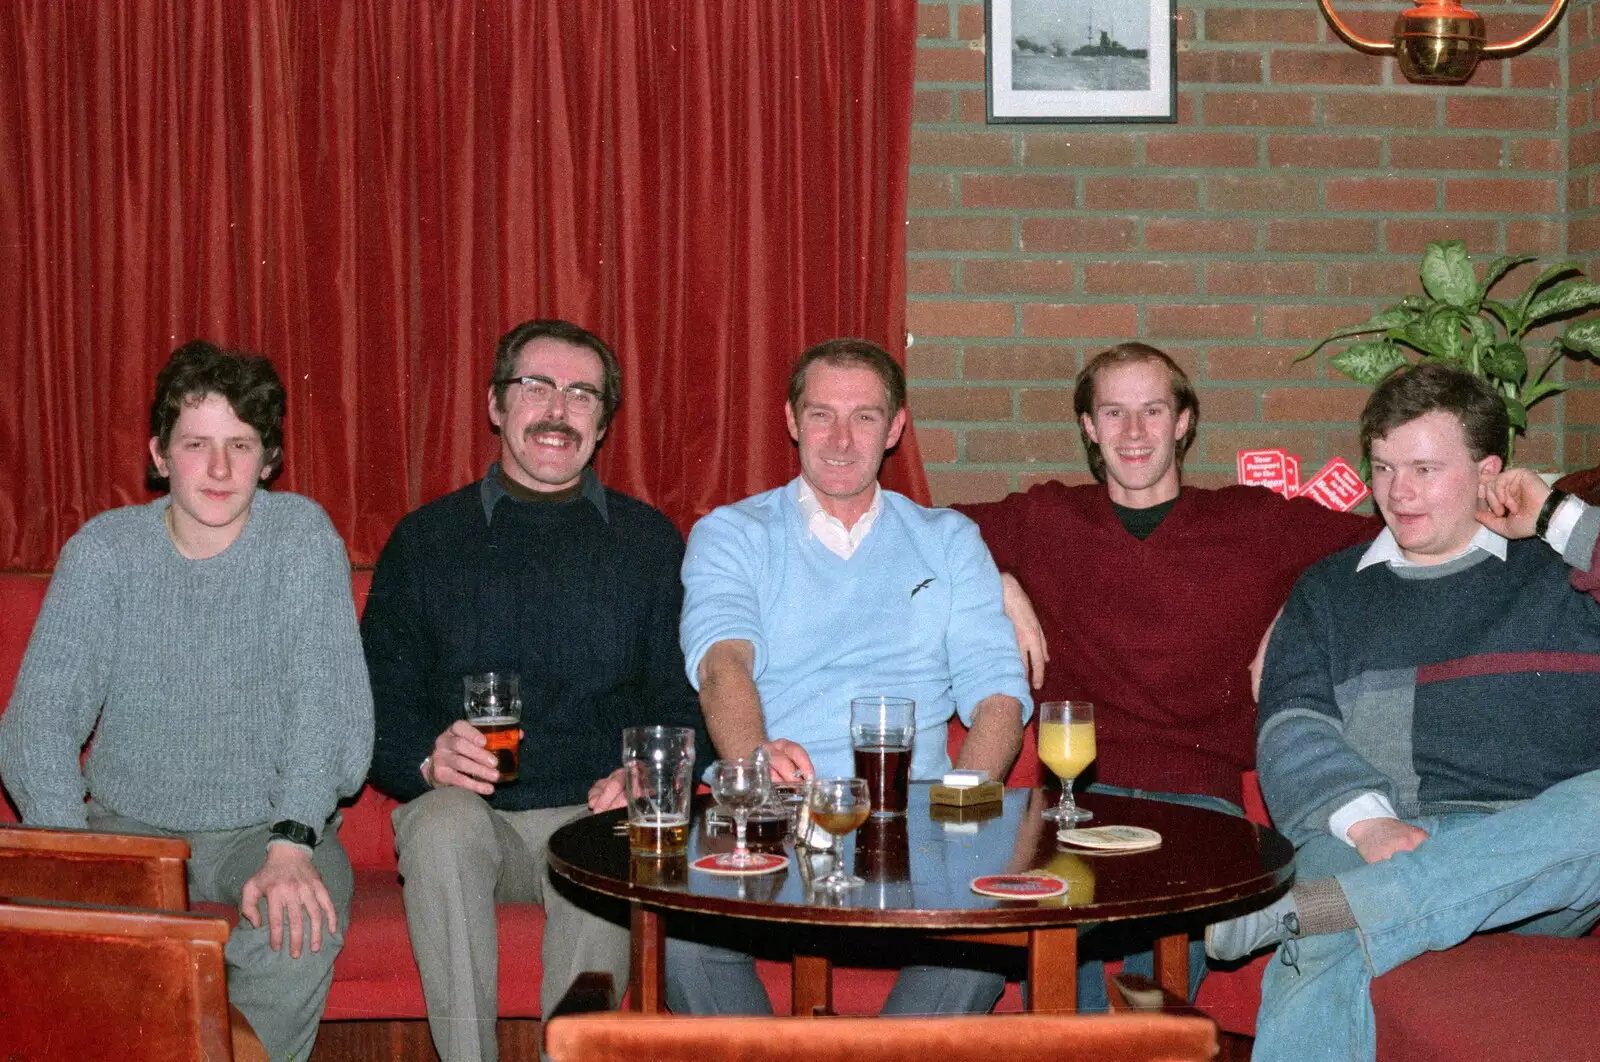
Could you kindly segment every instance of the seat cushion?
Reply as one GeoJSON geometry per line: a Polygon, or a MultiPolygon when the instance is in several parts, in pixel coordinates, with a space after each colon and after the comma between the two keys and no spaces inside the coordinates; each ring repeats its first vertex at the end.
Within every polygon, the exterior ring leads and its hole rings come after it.
{"type": "Polygon", "coordinates": [[[1372,987],[1379,1062],[1460,1062],[1467,1059],[1514,1059],[1518,1062],[1569,1062],[1600,1057],[1600,938],[1592,936],[1575,940],[1495,934],[1476,937],[1448,951],[1428,953],[1375,980],[1372,987]]]}

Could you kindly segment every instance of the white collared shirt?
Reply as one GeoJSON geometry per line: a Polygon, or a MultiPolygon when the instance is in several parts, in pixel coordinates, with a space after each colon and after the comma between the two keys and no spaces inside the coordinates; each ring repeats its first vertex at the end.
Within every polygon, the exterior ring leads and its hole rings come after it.
{"type": "Polygon", "coordinates": [[[815,493],[803,476],[798,481],[796,501],[809,532],[814,536],[831,552],[843,559],[849,559],[858,548],[872,527],[881,510],[881,490],[875,482],[872,487],[873,493],[871,504],[851,528],[846,528],[842,521],[825,511],[815,493]]]}
{"type": "MultiPolygon", "coordinates": [[[[1380,563],[1386,563],[1392,568],[1421,567],[1425,565],[1405,557],[1392,532],[1386,527],[1363,554],[1357,565],[1357,572],[1380,563]]],[[[1507,540],[1502,536],[1480,525],[1467,547],[1457,554],[1444,560],[1448,561],[1466,556],[1476,550],[1487,552],[1503,562],[1506,558],[1507,540]]]]}

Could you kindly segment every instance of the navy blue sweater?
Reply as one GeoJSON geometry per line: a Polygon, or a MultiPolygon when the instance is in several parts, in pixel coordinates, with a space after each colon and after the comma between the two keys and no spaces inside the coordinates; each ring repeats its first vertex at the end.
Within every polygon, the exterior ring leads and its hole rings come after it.
{"type": "Polygon", "coordinates": [[[1397,569],[1382,564],[1355,571],[1365,547],[1350,548],[1313,566],[1300,579],[1272,635],[1261,689],[1258,764],[1263,791],[1276,824],[1298,845],[1328,828],[1328,816],[1364,791],[1382,792],[1403,819],[1465,806],[1498,807],[1534,796],[1554,783],[1600,767],[1600,603],[1571,584],[1592,588],[1593,576],[1578,575],[1542,540],[1510,541],[1505,562],[1481,552],[1437,566],[1397,569]]]}
{"type": "Polygon", "coordinates": [[[488,522],[478,482],[420,508],[399,521],[379,559],[361,625],[374,694],[376,733],[370,779],[379,790],[406,801],[427,790],[419,768],[440,733],[462,715],[462,675],[491,670],[515,670],[521,677],[524,734],[518,782],[498,786],[490,804],[504,811],[583,803],[593,782],[620,766],[620,732],[627,726],[649,724],[693,726],[702,767],[712,750],[694,693],[686,682],[679,643],[681,535],[658,509],[594,483],[586,496],[565,502],[518,501],[501,493],[488,522]]]}

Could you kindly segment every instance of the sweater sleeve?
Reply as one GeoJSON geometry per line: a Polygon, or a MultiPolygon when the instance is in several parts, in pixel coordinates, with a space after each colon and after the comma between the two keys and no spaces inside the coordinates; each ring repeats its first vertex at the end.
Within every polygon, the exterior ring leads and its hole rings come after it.
{"type": "Polygon", "coordinates": [[[994,564],[1002,572],[1014,572],[1022,565],[1028,539],[1026,528],[1029,494],[1014,493],[999,501],[984,503],[967,503],[952,505],[952,509],[975,522],[994,564]]]}
{"type": "Polygon", "coordinates": [[[350,589],[350,568],[343,544],[322,509],[311,506],[311,518],[284,552],[288,567],[285,576],[286,623],[294,638],[292,674],[286,676],[285,755],[280,770],[282,785],[275,814],[319,827],[332,816],[339,798],[355,794],[364,780],[371,755],[373,735],[372,697],[350,589]]]}
{"type": "MultiPolygon", "coordinates": [[[[765,670],[767,655],[761,620],[759,595],[760,559],[744,533],[744,525],[755,523],[749,516],[735,513],[736,507],[723,507],[700,519],[690,533],[682,569],[684,600],[680,628],[680,641],[687,678],[695,689],[699,690],[698,666],[708,650],[719,641],[746,640],[754,647],[753,676],[758,676],[765,670]]],[[[759,536],[763,531],[758,525],[753,533],[759,536]]]]}
{"type": "Polygon", "coordinates": [[[1270,638],[1264,669],[1258,719],[1257,766],[1263,793],[1275,824],[1298,846],[1328,829],[1329,816],[1361,792],[1379,792],[1393,803],[1397,800],[1390,780],[1353,749],[1345,738],[1345,718],[1336,699],[1332,670],[1333,616],[1315,569],[1297,584],[1270,638]]]}
{"type": "Polygon", "coordinates": [[[403,520],[394,530],[379,557],[361,623],[361,636],[372,688],[375,730],[370,780],[381,791],[403,802],[424,794],[428,788],[420,773],[421,764],[450,720],[440,719],[429,695],[429,677],[434,667],[436,647],[427,633],[420,570],[411,556],[412,540],[408,523],[403,520]]]}
{"type": "Polygon", "coordinates": [[[1031,716],[1032,703],[1014,630],[1003,609],[999,573],[974,524],[964,517],[947,517],[946,547],[952,582],[951,615],[946,634],[946,647],[950,666],[952,689],[961,721],[970,726],[976,704],[996,693],[1014,697],[1021,703],[1023,723],[1031,716]]]}
{"type": "Polygon", "coordinates": [[[112,558],[95,544],[88,526],[65,544],[34,626],[8,708],[0,722],[0,776],[26,824],[52,827],[87,828],[84,800],[87,790],[79,758],[107,695],[110,671],[108,654],[118,601],[107,589],[116,585],[112,558]]]}

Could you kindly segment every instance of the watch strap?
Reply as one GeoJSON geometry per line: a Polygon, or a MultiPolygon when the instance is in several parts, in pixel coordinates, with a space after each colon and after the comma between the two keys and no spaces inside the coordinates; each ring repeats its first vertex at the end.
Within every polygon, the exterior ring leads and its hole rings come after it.
{"type": "Polygon", "coordinates": [[[315,848],[318,839],[316,831],[306,824],[293,820],[280,820],[272,824],[269,829],[269,840],[281,840],[308,848],[315,848]]]}

